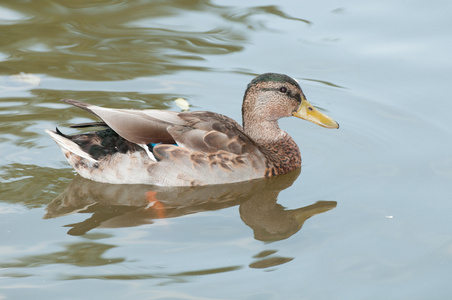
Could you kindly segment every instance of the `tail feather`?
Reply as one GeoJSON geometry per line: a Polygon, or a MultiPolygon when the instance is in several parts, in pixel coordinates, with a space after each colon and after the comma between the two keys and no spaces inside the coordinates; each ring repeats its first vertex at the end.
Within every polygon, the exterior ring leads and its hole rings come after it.
{"type": "Polygon", "coordinates": [[[60,135],[70,140],[70,136],[67,135],[61,132],[57,126],[55,132],[59,135],[60,135]]]}
{"type": "Polygon", "coordinates": [[[70,139],[70,137],[62,133],[56,127],[56,131],[46,130],[45,130],[63,151],[69,151],[69,152],[79,156],[88,160],[92,162],[96,162],[98,161],[91,156],[91,155],[86,152],[70,139]]]}
{"type": "Polygon", "coordinates": [[[75,124],[68,126],[71,128],[79,128],[96,127],[108,127],[108,125],[104,122],[89,122],[87,123],[83,123],[75,124]]]}

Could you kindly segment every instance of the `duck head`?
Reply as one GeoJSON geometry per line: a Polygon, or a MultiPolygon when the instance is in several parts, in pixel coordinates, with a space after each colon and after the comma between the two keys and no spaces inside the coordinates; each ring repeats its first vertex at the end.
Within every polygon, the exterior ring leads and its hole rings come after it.
{"type": "Polygon", "coordinates": [[[270,73],[265,73],[253,79],[247,87],[244,97],[242,109],[243,125],[245,132],[256,139],[260,132],[262,135],[262,130],[271,131],[279,130],[277,122],[280,118],[294,116],[314,123],[327,128],[338,128],[339,124],[329,117],[318,110],[308,102],[301,88],[296,80],[284,74],[270,73]]]}

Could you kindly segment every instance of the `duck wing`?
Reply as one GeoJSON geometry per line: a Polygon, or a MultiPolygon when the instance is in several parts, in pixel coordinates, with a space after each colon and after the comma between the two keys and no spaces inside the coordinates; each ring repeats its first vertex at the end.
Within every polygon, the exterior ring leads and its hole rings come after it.
{"type": "MultiPolygon", "coordinates": [[[[174,111],[150,110],[116,109],[100,107],[76,100],[70,99],[64,99],[61,101],[83,109],[95,115],[122,137],[131,142],[138,144],[160,143],[165,144],[177,144],[194,151],[198,151],[208,153],[215,153],[221,150],[235,154],[240,155],[250,152],[255,146],[253,142],[243,132],[243,128],[234,120],[221,114],[204,111],[179,113],[174,111]]],[[[102,125],[102,122],[98,123],[86,123],[88,126],[92,124],[102,125]]]]}
{"type": "Polygon", "coordinates": [[[136,144],[163,143],[170,144],[175,143],[175,141],[166,129],[173,124],[184,124],[177,116],[179,113],[170,111],[152,110],[113,109],[96,106],[81,101],[70,99],[63,99],[62,101],[83,109],[97,116],[107,125],[125,139],[136,144]]]}
{"type": "Polygon", "coordinates": [[[168,128],[168,131],[177,143],[177,144],[193,150],[208,153],[215,153],[221,150],[235,154],[240,155],[250,152],[254,144],[243,132],[243,128],[234,120],[226,116],[217,113],[209,112],[189,112],[185,113],[181,113],[177,116],[184,121],[185,125],[174,125],[168,128]]]}

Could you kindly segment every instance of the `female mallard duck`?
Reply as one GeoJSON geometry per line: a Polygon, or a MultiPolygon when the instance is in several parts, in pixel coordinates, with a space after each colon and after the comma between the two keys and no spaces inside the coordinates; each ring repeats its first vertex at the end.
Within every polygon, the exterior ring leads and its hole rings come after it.
{"type": "Polygon", "coordinates": [[[284,117],[295,116],[328,128],[339,128],[338,123],[320,112],[308,103],[298,83],[287,75],[267,73],[254,78],[248,86],[244,96],[242,108],[243,127],[229,117],[211,112],[180,112],[152,110],[109,109],[69,99],[63,101],[88,111],[100,118],[103,122],[76,125],[72,127],[105,126],[109,128],[100,131],[69,136],[61,133],[58,129],[54,131],[46,130],[62,150],[68,161],[81,176],[100,182],[120,184],[147,184],[169,186],[205,185],[237,182],[283,174],[299,168],[301,164],[301,155],[298,147],[292,138],[278,126],[278,120],[284,117]]]}

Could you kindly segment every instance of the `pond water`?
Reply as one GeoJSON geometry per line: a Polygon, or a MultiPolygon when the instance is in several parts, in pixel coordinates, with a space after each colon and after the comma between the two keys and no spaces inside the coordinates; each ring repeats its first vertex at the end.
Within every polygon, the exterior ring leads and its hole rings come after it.
{"type": "Polygon", "coordinates": [[[0,158],[0,299],[85,299],[92,298],[131,299],[449,299],[452,295],[452,237],[451,233],[452,133],[449,125],[450,109],[452,3],[445,1],[264,1],[147,1],[103,0],[95,1],[3,1],[0,5],[0,158]],[[185,98],[193,110],[212,110],[241,120],[241,103],[246,84],[258,74],[269,72],[286,73],[299,81],[310,102],[340,123],[340,130],[328,130],[294,118],[282,119],[279,125],[291,135],[302,149],[303,170],[273,180],[193,189],[158,190],[163,207],[148,207],[145,196],[149,187],[98,184],[77,177],[56,145],[44,131],[58,126],[65,132],[75,132],[68,125],[93,120],[87,113],[58,101],[63,98],[73,98],[102,106],[142,109],[147,108],[180,110],[174,99],[185,98]]]}

